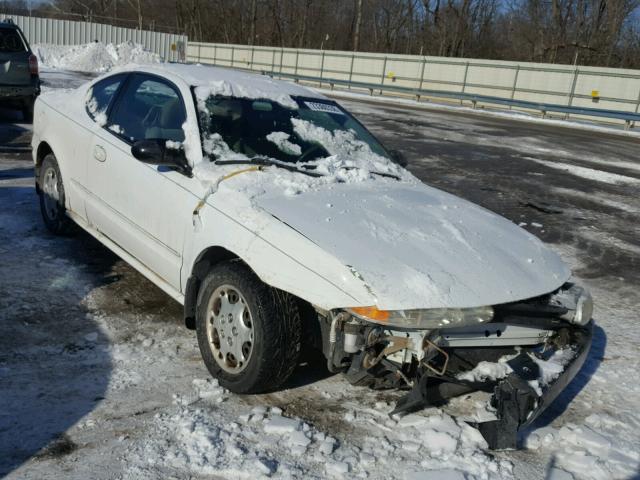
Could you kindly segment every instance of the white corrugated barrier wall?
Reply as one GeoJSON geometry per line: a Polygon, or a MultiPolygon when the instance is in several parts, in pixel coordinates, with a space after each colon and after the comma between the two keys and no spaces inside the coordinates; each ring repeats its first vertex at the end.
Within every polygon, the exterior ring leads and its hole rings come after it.
{"type": "Polygon", "coordinates": [[[127,41],[131,41],[142,45],[147,49],[158,54],[167,61],[183,61],[187,43],[187,36],[181,35],[119,27],[97,23],[12,15],[8,15],[2,18],[10,18],[21,28],[30,44],[43,43],[61,45],[72,45],[89,43],[96,40],[106,43],[118,44],[127,41]]]}
{"type": "Polygon", "coordinates": [[[328,51],[189,42],[187,50],[187,61],[254,70],[379,84],[443,91],[485,95],[507,99],[638,113],[640,109],[640,70],[503,61],[337,51],[328,51]]]}

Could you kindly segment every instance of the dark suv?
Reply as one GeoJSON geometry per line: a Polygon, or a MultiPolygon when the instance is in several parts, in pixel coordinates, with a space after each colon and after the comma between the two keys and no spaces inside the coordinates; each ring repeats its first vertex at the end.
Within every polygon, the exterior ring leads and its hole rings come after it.
{"type": "Polygon", "coordinates": [[[40,83],[37,57],[33,54],[25,37],[19,27],[10,20],[0,21],[0,105],[7,105],[18,108],[22,111],[25,121],[32,121],[33,107],[36,96],[40,93],[40,83]]]}

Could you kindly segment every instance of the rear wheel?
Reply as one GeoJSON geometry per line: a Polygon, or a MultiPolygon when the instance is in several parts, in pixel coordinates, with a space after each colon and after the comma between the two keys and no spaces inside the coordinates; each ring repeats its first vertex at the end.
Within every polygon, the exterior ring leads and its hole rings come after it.
{"type": "Polygon", "coordinates": [[[217,378],[222,386],[236,393],[257,393],[274,390],[287,380],[298,363],[301,339],[301,319],[296,300],[293,296],[266,285],[242,262],[236,260],[216,265],[203,281],[198,296],[196,323],[198,342],[203,359],[210,373],[217,378]]]}
{"type": "Polygon", "coordinates": [[[50,153],[44,159],[40,169],[39,182],[40,209],[45,224],[48,230],[57,235],[64,235],[72,232],[73,226],[72,222],[66,214],[65,201],[65,190],[57,161],[54,155],[50,153]]]}

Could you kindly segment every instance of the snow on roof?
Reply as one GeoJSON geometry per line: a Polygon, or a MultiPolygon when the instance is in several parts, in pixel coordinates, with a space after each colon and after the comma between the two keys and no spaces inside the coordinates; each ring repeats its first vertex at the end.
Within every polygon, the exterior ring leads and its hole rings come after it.
{"type": "Polygon", "coordinates": [[[191,86],[208,86],[215,83],[226,82],[243,90],[248,91],[254,90],[270,94],[279,95],[284,94],[292,96],[301,96],[326,99],[327,97],[310,89],[301,86],[294,83],[273,79],[269,76],[220,67],[198,64],[189,64],[168,63],[152,65],[139,65],[131,66],[130,70],[144,71],[161,74],[171,74],[178,77],[191,86]]]}

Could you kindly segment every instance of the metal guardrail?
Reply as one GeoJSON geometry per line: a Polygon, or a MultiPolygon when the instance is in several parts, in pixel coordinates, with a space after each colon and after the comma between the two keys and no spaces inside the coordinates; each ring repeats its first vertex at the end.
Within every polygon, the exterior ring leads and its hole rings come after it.
{"type": "Polygon", "coordinates": [[[384,90],[411,95],[419,101],[421,97],[444,98],[471,102],[474,109],[477,108],[477,104],[497,104],[513,107],[540,111],[543,118],[550,112],[562,113],[614,119],[625,121],[625,130],[632,128],[636,122],[640,122],[640,113],[603,109],[544,103],[496,97],[469,93],[424,89],[415,88],[384,84],[371,83],[302,75],[273,71],[262,71],[261,73],[271,77],[290,78],[296,82],[303,81],[322,84],[329,84],[331,89],[338,85],[368,90],[372,96],[375,90],[384,90]]]}

